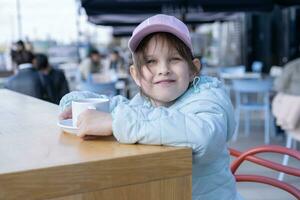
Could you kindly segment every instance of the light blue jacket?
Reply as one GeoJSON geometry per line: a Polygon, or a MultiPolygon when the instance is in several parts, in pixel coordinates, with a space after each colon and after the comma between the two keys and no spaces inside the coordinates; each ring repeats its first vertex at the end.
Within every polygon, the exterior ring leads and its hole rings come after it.
{"type": "MultiPolygon", "coordinates": [[[[226,143],[233,135],[235,128],[234,111],[231,102],[222,85],[216,78],[201,76],[182,96],[178,98],[174,104],[168,108],[164,107],[153,107],[147,99],[138,94],[131,100],[118,96],[112,98],[110,108],[113,119],[113,133],[116,139],[121,143],[127,143],[131,144],[138,143],[144,144],[165,145],[183,147],[190,147],[193,151],[193,167],[192,176],[193,200],[237,200],[242,198],[237,194],[235,180],[230,170],[230,158],[226,143]]],[[[71,100],[89,97],[95,97],[98,95],[87,92],[74,92],[65,96],[61,101],[61,106],[64,108],[70,105],[71,100]]]]}

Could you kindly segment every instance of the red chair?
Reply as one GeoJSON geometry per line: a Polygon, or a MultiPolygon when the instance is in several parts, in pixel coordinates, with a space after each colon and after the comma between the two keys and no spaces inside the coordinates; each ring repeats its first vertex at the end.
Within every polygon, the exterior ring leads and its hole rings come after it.
{"type": "Polygon", "coordinates": [[[288,174],[300,177],[300,169],[295,168],[286,166],[264,159],[258,157],[253,155],[260,153],[268,153],[266,152],[278,153],[288,155],[295,158],[300,161],[300,154],[298,151],[286,148],[281,146],[269,145],[261,146],[249,150],[245,152],[240,152],[236,150],[229,148],[230,152],[229,154],[238,158],[232,162],[231,166],[231,170],[235,177],[237,182],[253,182],[271,185],[278,188],[282,189],[291,194],[298,199],[300,199],[300,190],[292,185],[285,182],[280,181],[276,179],[264,176],[258,175],[240,174],[236,174],[237,169],[242,163],[242,162],[246,160],[271,169],[288,174]]]}

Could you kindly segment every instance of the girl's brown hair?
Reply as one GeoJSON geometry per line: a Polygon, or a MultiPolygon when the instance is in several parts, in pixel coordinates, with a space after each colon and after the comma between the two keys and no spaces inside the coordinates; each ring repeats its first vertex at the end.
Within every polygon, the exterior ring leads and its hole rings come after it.
{"type": "Polygon", "coordinates": [[[198,73],[198,68],[194,65],[193,60],[193,55],[191,50],[178,38],[172,34],[165,32],[157,32],[148,35],[141,41],[136,50],[133,54],[133,58],[134,66],[136,67],[139,77],[143,76],[141,72],[142,70],[141,71],[142,66],[146,65],[146,52],[148,47],[149,41],[153,38],[155,38],[157,43],[158,38],[162,39],[163,43],[167,45],[169,47],[174,47],[181,57],[187,62],[190,69],[192,73],[198,73]]]}

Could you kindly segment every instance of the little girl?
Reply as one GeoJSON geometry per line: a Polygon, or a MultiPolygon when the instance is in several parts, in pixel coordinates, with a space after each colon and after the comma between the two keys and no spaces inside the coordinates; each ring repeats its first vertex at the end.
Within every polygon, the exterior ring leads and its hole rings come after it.
{"type": "MultiPolygon", "coordinates": [[[[113,135],[121,143],[135,144],[136,143],[158,145],[166,145],[193,148],[193,170],[192,174],[193,200],[236,200],[241,199],[236,190],[235,180],[229,168],[230,159],[226,143],[234,133],[235,125],[232,105],[221,83],[215,78],[199,76],[200,66],[199,60],[193,58],[191,40],[187,26],[175,17],[160,14],[149,18],[136,27],[129,41],[129,48],[133,55],[134,65],[129,69],[134,80],[140,89],[140,93],[130,100],[120,96],[112,97],[110,105],[111,114],[93,110],[87,110],[78,117],[78,126],[81,138],[92,135],[104,136],[113,135]]],[[[59,118],[64,119],[71,117],[71,111],[70,104],[72,100],[99,96],[89,92],[73,92],[64,96],[60,103],[63,111],[59,118]]]]}

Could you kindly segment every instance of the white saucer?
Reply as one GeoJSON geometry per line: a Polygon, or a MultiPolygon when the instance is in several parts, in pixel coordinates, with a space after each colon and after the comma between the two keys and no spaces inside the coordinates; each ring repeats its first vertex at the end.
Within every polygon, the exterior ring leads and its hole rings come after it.
{"type": "Polygon", "coordinates": [[[61,126],[61,129],[65,132],[76,135],[78,134],[78,128],[73,126],[73,124],[72,119],[66,119],[64,120],[60,120],[57,124],[60,128],[61,126]]]}

